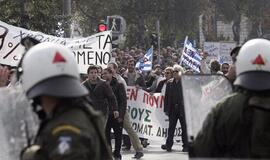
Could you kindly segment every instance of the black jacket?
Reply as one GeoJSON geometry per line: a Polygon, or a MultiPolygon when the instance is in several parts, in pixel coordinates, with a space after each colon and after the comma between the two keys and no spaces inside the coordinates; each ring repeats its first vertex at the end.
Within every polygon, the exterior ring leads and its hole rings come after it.
{"type": "Polygon", "coordinates": [[[103,112],[104,115],[107,115],[109,111],[109,110],[116,111],[118,110],[117,101],[115,96],[113,92],[111,87],[103,80],[99,78],[98,77],[97,84],[96,83],[95,87],[92,87],[89,80],[86,80],[83,84],[89,91],[89,97],[91,100],[95,109],[100,111],[103,112]]]}
{"type": "Polygon", "coordinates": [[[166,87],[164,102],[164,112],[168,113],[169,115],[171,112],[175,112],[178,111],[182,113],[184,113],[184,105],[183,100],[182,89],[181,78],[176,84],[175,78],[168,80],[166,87]]]}
{"type": "Polygon", "coordinates": [[[161,91],[164,85],[167,81],[167,79],[160,81],[158,84],[157,88],[155,89],[155,93],[161,93],[161,91]]]}
{"type": "Polygon", "coordinates": [[[126,92],[124,85],[121,82],[120,84],[114,76],[112,80],[110,83],[110,85],[116,97],[118,105],[119,117],[123,120],[125,112],[126,112],[127,103],[126,92]]]}

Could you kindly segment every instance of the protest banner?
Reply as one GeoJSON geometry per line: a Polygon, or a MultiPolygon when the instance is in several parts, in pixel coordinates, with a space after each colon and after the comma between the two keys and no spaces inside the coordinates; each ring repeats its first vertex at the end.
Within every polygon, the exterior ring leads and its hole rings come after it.
{"type": "MultiPolygon", "coordinates": [[[[163,110],[164,104],[164,96],[160,93],[156,93],[152,95],[151,95],[147,92],[143,90],[128,86],[127,91],[127,112],[129,113],[132,124],[133,129],[137,132],[138,136],[141,137],[147,138],[151,140],[154,140],[164,142],[167,137],[168,133],[168,126],[169,122],[168,120],[168,116],[166,116],[163,110]]],[[[180,140],[181,134],[181,128],[179,122],[175,130],[175,138],[176,140],[180,140]]]]}
{"type": "Polygon", "coordinates": [[[230,55],[231,50],[236,46],[236,43],[234,42],[204,42],[204,52],[207,52],[209,56],[207,58],[208,60],[212,59],[216,59],[217,60],[221,63],[227,63],[231,64],[232,62],[230,55]]]}
{"type": "Polygon", "coordinates": [[[111,35],[111,31],[106,31],[93,35],[89,37],[78,39],[62,38],[44,34],[44,33],[28,30],[10,25],[0,21],[0,64],[3,64],[13,66],[17,66],[18,63],[21,57],[24,52],[24,47],[20,43],[21,39],[28,36],[36,39],[41,42],[50,42],[64,45],[68,47],[73,51],[75,59],[76,59],[79,66],[80,73],[86,73],[88,66],[92,64],[96,65],[100,65],[104,67],[109,63],[111,59],[112,39],[111,35]]]}
{"type": "Polygon", "coordinates": [[[232,59],[230,55],[230,53],[232,50],[232,49],[236,47],[236,43],[234,42],[221,42],[220,45],[220,61],[221,63],[225,63],[232,64],[232,59]]]}
{"type": "Polygon", "coordinates": [[[182,65],[186,65],[194,70],[199,73],[200,71],[201,62],[201,58],[199,52],[193,47],[191,42],[187,39],[189,38],[187,36],[184,43],[183,53],[182,51],[181,61],[180,64],[182,65]]]}

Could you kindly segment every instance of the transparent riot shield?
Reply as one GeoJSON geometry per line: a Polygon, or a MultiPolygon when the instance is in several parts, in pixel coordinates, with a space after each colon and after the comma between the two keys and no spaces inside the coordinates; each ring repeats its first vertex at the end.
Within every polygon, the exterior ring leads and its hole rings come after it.
{"type": "Polygon", "coordinates": [[[182,86],[184,102],[185,111],[187,128],[188,140],[191,144],[196,137],[201,128],[206,117],[212,108],[216,106],[218,102],[225,98],[232,93],[232,85],[224,76],[220,75],[181,75],[182,82],[182,86]]]}
{"type": "Polygon", "coordinates": [[[38,125],[38,120],[34,113],[32,112],[30,104],[23,92],[21,86],[17,85],[18,86],[12,86],[8,88],[4,87],[0,88],[0,144],[1,142],[0,149],[0,160],[18,160],[20,155],[21,150],[25,147],[30,144],[36,132],[38,125]]]}

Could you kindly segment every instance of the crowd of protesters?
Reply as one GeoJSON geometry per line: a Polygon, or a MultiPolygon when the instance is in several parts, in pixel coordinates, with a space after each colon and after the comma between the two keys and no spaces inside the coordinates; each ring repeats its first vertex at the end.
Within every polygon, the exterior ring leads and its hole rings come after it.
{"type": "MultiPolygon", "coordinates": [[[[182,48],[174,48],[169,46],[161,49],[159,54],[157,50],[154,50],[153,57],[153,67],[151,72],[143,73],[146,83],[147,91],[154,91],[154,86],[156,85],[157,81],[154,82],[153,86],[151,86],[155,76],[160,77],[165,77],[165,70],[167,67],[171,67],[181,62],[182,48]]],[[[235,49],[231,52],[232,64],[228,62],[221,62],[216,58],[208,59],[208,53],[201,51],[200,55],[202,56],[201,66],[200,70],[201,74],[222,74],[226,76],[235,70],[234,65],[236,56],[234,54],[235,51],[239,51],[240,47],[235,47],[235,49]]],[[[128,47],[124,49],[114,48],[112,52],[112,56],[114,61],[120,66],[118,72],[121,76],[125,73],[128,68],[128,60],[133,59],[135,64],[142,58],[143,58],[147,50],[145,50],[134,47],[128,48],[128,47]]],[[[186,73],[196,73],[190,68],[184,68],[186,73]]],[[[234,78],[229,75],[229,79],[234,78]]]]}
{"type": "MultiPolygon", "coordinates": [[[[115,145],[113,155],[115,159],[121,159],[121,151],[122,138],[123,142],[124,150],[130,150],[131,144],[136,151],[135,158],[141,158],[143,155],[143,148],[150,144],[147,139],[139,138],[135,131],[131,128],[130,118],[126,110],[127,105],[126,96],[126,86],[134,86],[151,93],[163,93],[165,96],[164,113],[169,116],[169,133],[166,144],[162,145],[161,148],[170,152],[173,144],[173,134],[178,118],[180,121],[183,133],[187,133],[186,131],[184,110],[182,93],[178,92],[182,89],[180,78],[181,74],[194,74],[193,70],[189,68],[182,68],[179,64],[181,58],[182,48],[175,49],[169,46],[161,49],[160,56],[156,50],[153,56],[153,65],[152,70],[146,73],[142,72],[137,68],[135,66],[136,62],[144,56],[146,52],[146,50],[135,48],[127,48],[122,50],[117,48],[113,49],[112,54],[114,61],[110,63],[106,68],[102,69],[102,67],[95,65],[90,65],[87,71],[87,75],[81,75],[81,82],[89,91],[88,97],[94,108],[102,113],[105,118],[105,122],[103,124],[108,144],[111,146],[111,138],[110,129],[114,130],[115,145]],[[121,134],[124,128],[128,134],[128,136],[121,134]],[[176,93],[174,88],[178,88],[176,93]]],[[[201,74],[203,73],[216,74],[223,74],[233,81],[235,77],[234,63],[232,64],[225,63],[221,64],[216,60],[211,60],[209,64],[204,61],[208,54],[203,54],[201,54],[202,58],[201,74]]],[[[10,80],[10,69],[6,66],[0,66],[0,87],[7,86],[10,80]]],[[[186,134],[182,134],[183,144],[183,152],[188,152],[187,136],[186,134]]],[[[231,54],[233,61],[234,62],[234,56],[239,52],[239,46],[237,50],[233,50],[231,54]]]]}

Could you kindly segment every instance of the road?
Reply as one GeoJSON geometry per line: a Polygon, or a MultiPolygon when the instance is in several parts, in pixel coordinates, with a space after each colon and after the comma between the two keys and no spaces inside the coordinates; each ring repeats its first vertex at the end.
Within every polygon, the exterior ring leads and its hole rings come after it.
{"type": "MultiPolygon", "coordinates": [[[[144,157],[141,158],[141,160],[188,160],[188,154],[183,152],[181,152],[182,148],[180,144],[180,143],[175,144],[172,149],[172,152],[168,152],[161,149],[161,142],[152,142],[151,140],[151,144],[146,148],[144,148],[144,157]]],[[[122,151],[122,160],[131,160],[135,153],[135,152],[132,147],[130,151],[122,151]]]]}

